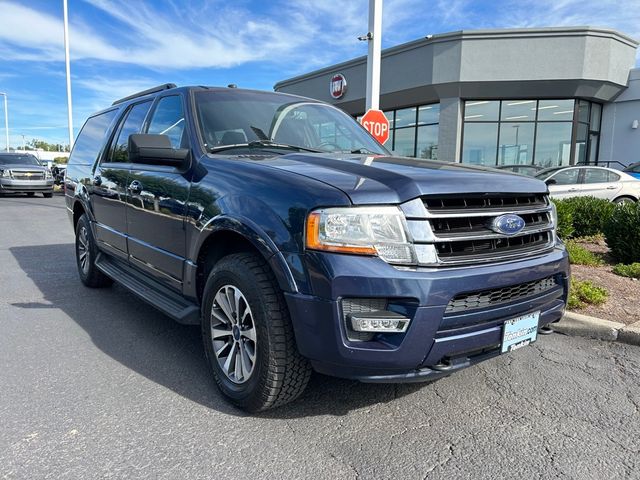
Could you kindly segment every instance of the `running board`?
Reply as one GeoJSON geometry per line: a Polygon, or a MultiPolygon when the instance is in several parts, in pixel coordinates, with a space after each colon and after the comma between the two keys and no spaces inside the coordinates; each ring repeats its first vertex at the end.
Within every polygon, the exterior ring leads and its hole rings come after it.
{"type": "Polygon", "coordinates": [[[103,273],[169,317],[182,324],[195,325],[200,325],[200,308],[194,303],[190,302],[183,297],[164,286],[140,273],[131,267],[100,252],[95,263],[96,267],[103,273]]]}

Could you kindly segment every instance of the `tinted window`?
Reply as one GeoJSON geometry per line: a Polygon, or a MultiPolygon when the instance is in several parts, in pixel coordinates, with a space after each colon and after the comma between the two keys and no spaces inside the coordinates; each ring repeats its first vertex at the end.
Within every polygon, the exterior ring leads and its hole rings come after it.
{"type": "Polygon", "coordinates": [[[76,140],[70,157],[69,164],[79,164],[92,165],[96,160],[102,148],[107,131],[118,110],[112,110],[90,118],[89,118],[83,127],[76,140]]]}
{"type": "Polygon", "coordinates": [[[39,166],[40,164],[36,158],[32,155],[28,154],[22,155],[0,155],[0,165],[18,165],[39,166]]]}
{"type": "Polygon", "coordinates": [[[555,180],[557,185],[569,185],[576,184],[578,181],[579,169],[567,169],[569,170],[564,170],[558,173],[551,177],[555,180]]]}
{"type": "Polygon", "coordinates": [[[127,114],[123,123],[121,124],[119,132],[111,150],[110,159],[111,162],[128,162],[128,140],[130,135],[142,132],[143,123],[152,102],[149,101],[131,106],[127,114]]]}
{"type": "Polygon", "coordinates": [[[185,122],[182,104],[181,97],[177,96],[170,96],[161,98],[153,114],[147,133],[154,134],[160,134],[169,136],[173,148],[180,148],[182,144],[182,139],[185,126],[185,122]]]}
{"type": "Polygon", "coordinates": [[[585,170],[584,183],[590,183],[588,184],[599,183],[614,182],[619,180],[620,176],[613,172],[609,172],[608,170],[590,168],[585,170]]]}

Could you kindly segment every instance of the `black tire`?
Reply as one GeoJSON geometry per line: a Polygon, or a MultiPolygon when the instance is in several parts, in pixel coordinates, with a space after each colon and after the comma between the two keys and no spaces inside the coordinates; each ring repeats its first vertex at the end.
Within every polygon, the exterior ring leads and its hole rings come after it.
{"type": "Polygon", "coordinates": [[[33,192],[28,192],[25,194],[29,197],[32,197],[36,194],[33,192]]]}
{"type": "MultiPolygon", "coordinates": [[[[224,257],[212,269],[205,286],[202,310],[202,334],[206,355],[219,389],[233,404],[249,412],[257,412],[286,404],[298,398],[305,389],[311,374],[311,368],[307,360],[298,353],[289,313],[282,293],[268,264],[258,255],[251,253],[239,253],[224,257]],[[212,325],[226,326],[215,319],[212,323],[214,300],[218,311],[216,296],[227,287],[234,288],[240,292],[249,308],[249,316],[256,340],[253,345],[254,361],[251,372],[242,383],[235,382],[224,370],[214,349],[212,325]]],[[[252,342],[235,334],[226,336],[230,345],[234,342],[252,342]]],[[[234,353],[233,347],[229,347],[228,358],[234,353]]],[[[236,320],[240,317],[238,306],[236,320]]],[[[221,342],[218,336],[218,347],[221,342]]]]}
{"type": "Polygon", "coordinates": [[[75,247],[76,261],[80,279],[85,286],[92,288],[100,288],[112,285],[113,281],[96,268],[95,263],[98,252],[95,240],[87,217],[84,213],[79,219],[76,226],[76,234],[75,247]],[[82,256],[86,251],[86,256],[82,256]]]}
{"type": "Polygon", "coordinates": [[[636,201],[637,200],[633,198],[628,196],[623,196],[616,198],[614,201],[615,204],[631,203],[635,203],[636,201]]]}
{"type": "Polygon", "coordinates": [[[52,198],[53,194],[52,192],[47,192],[49,193],[43,193],[43,197],[46,198],[52,198]]]}

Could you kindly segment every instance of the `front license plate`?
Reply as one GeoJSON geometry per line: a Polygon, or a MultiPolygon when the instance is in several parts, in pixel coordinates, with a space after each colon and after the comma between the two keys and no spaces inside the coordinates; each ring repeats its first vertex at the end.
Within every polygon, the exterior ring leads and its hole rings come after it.
{"type": "Polygon", "coordinates": [[[501,352],[503,353],[510,352],[530,344],[536,340],[539,322],[540,312],[536,312],[505,321],[504,325],[501,352]]]}

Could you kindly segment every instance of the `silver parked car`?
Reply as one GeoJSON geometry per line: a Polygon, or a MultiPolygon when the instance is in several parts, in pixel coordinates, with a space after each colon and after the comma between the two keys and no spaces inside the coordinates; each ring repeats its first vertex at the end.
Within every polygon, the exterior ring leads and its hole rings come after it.
{"type": "Polygon", "coordinates": [[[25,193],[31,196],[37,193],[42,193],[44,197],[50,198],[53,194],[54,179],[48,168],[40,164],[36,157],[30,154],[20,153],[0,153],[0,195],[6,193],[25,193]]]}
{"type": "Polygon", "coordinates": [[[593,166],[566,166],[546,169],[538,173],[536,177],[546,182],[552,197],[558,199],[580,196],[591,196],[608,200],[616,203],[635,202],[640,199],[640,181],[633,177],[621,171],[609,168],[593,166]]]}

